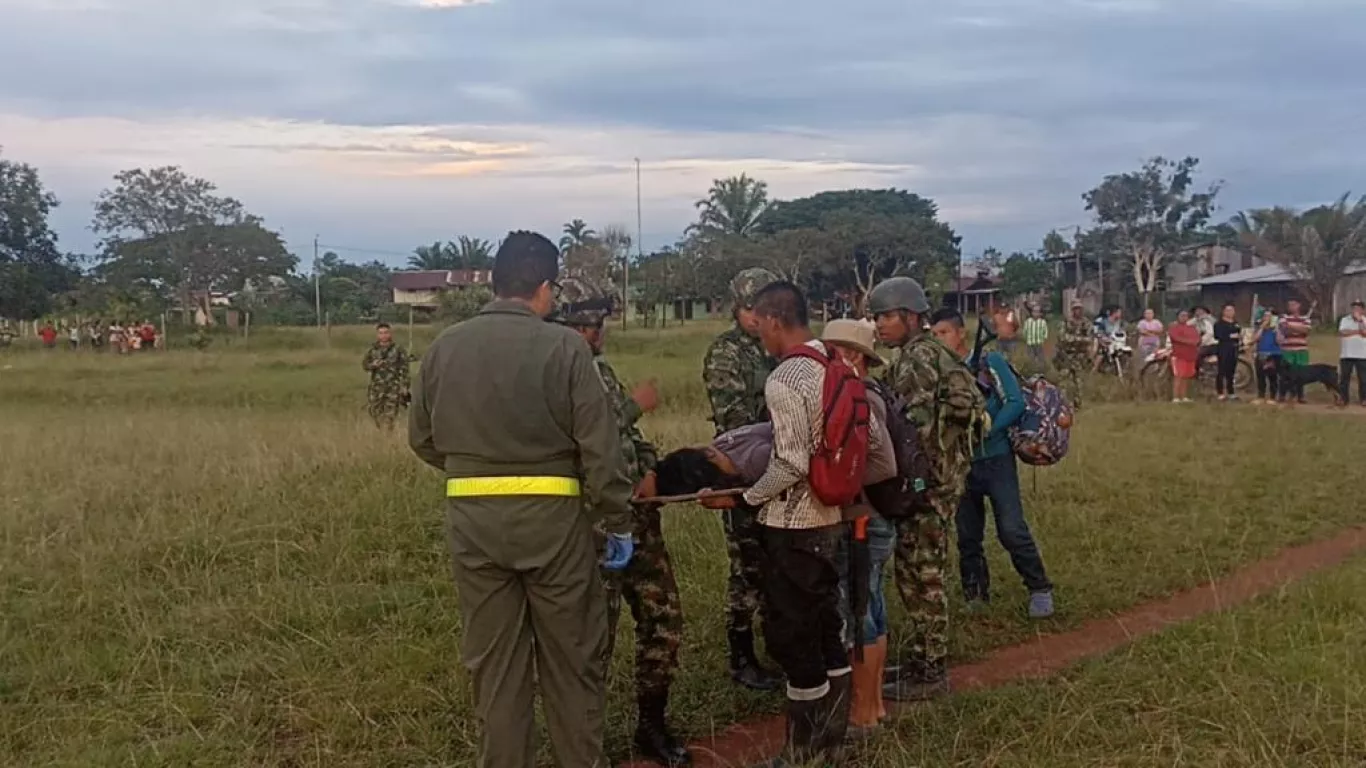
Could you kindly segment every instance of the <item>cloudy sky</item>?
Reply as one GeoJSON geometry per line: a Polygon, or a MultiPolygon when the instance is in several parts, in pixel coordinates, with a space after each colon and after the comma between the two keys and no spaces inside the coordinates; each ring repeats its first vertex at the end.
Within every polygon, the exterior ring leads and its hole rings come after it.
{"type": "Polygon", "coordinates": [[[1307,204],[1366,188],[1366,2],[1357,0],[723,0],[0,0],[0,141],[6,157],[36,164],[63,203],[56,221],[65,249],[89,250],[90,203],[116,170],[175,163],[242,200],[307,258],[315,233],[326,243],[393,253],[463,233],[495,239],[511,227],[553,231],[570,218],[635,226],[634,157],[642,160],[645,246],[674,241],[713,178],[746,172],[768,181],[774,197],[796,197],[831,188],[896,186],[931,197],[964,237],[964,250],[1033,248],[1048,228],[1086,222],[1078,196],[1106,173],[1129,170],[1152,154],[1199,156],[1208,180],[1225,179],[1224,212],[1266,203],[1307,204]]]}

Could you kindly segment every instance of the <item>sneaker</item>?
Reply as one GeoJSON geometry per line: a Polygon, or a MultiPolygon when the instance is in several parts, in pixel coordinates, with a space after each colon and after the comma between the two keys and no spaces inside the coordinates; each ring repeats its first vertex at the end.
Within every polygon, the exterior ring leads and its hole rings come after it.
{"type": "Polygon", "coordinates": [[[1232,402],[1236,402],[1239,401],[1239,397],[1235,394],[1232,394],[1228,396],[1228,400],[1232,402]]]}
{"type": "Polygon", "coordinates": [[[1174,404],[1179,404],[1183,402],[1180,398],[1173,398],[1171,402],[1174,404]]]}
{"type": "Polygon", "coordinates": [[[1221,394],[1216,397],[1217,401],[1221,402],[1225,402],[1228,398],[1224,395],[1221,394]]]}
{"type": "Polygon", "coordinates": [[[1253,400],[1252,399],[1251,404],[1254,405],[1265,405],[1266,401],[1262,398],[1257,398],[1253,400]]]}
{"type": "Polygon", "coordinates": [[[1028,606],[1028,614],[1031,619],[1041,619],[1051,617],[1054,613],[1054,605],[1052,591],[1041,591],[1031,593],[1028,606]]]}

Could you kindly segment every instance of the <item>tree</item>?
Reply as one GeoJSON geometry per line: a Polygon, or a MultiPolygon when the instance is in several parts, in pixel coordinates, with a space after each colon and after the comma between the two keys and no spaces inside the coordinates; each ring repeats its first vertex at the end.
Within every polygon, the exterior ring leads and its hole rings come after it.
{"type": "Polygon", "coordinates": [[[584,220],[575,218],[563,226],[563,235],[559,242],[561,253],[566,255],[573,249],[586,246],[597,240],[597,233],[589,227],[584,220]]]}
{"type": "Polygon", "coordinates": [[[454,250],[454,261],[456,269],[479,270],[487,270],[493,267],[494,246],[490,241],[480,238],[474,238],[462,235],[458,237],[454,244],[447,243],[454,250]]]}
{"type": "Polygon", "coordinates": [[[1331,204],[1317,207],[1301,213],[1285,207],[1252,210],[1236,215],[1229,225],[1242,243],[1264,258],[1285,267],[1304,282],[1311,299],[1329,306],[1335,316],[1340,309],[1333,304],[1337,286],[1349,267],[1366,261],[1366,195],[1351,203],[1349,192],[1331,204]]]}
{"type": "Polygon", "coordinates": [[[1146,161],[1140,171],[1106,176],[1100,185],[1083,195],[1087,210],[1093,213],[1098,226],[1091,233],[1112,237],[1116,247],[1127,257],[1134,282],[1142,296],[1146,306],[1165,265],[1180,255],[1185,247],[1191,244],[1209,221],[1220,186],[1217,182],[1203,192],[1192,192],[1193,178],[1199,162],[1197,158],[1188,157],[1176,163],[1159,156],[1146,161]]]}
{"type": "Polygon", "coordinates": [[[414,255],[408,258],[408,265],[411,269],[426,271],[439,271],[455,269],[453,255],[442,242],[438,241],[426,246],[420,246],[414,249],[414,255]]]}
{"type": "Polygon", "coordinates": [[[475,285],[441,292],[439,299],[439,306],[436,315],[438,319],[448,324],[459,322],[472,318],[489,302],[493,299],[493,293],[487,286],[475,285]]]}
{"type": "Polygon", "coordinates": [[[92,230],[104,235],[101,273],[118,284],[148,286],[160,292],[173,291],[180,299],[183,309],[197,303],[209,318],[211,292],[240,292],[247,284],[290,274],[298,260],[287,252],[278,234],[264,228],[260,219],[247,213],[237,199],[216,196],[216,187],[207,180],[189,176],[178,167],[161,167],[148,171],[137,169],[117,173],[114,188],[103,190],[97,200],[92,230]]]}
{"type": "Polygon", "coordinates": [[[1048,263],[1039,258],[1034,257],[1015,251],[1004,262],[1001,269],[1001,292],[1007,297],[1015,297],[1039,292],[1048,288],[1052,283],[1052,270],[1048,263]]]}
{"type": "Polygon", "coordinates": [[[54,294],[74,288],[78,274],[70,260],[57,251],[57,238],[48,225],[48,216],[59,204],[57,198],[46,190],[35,168],[26,164],[8,161],[0,156],[0,317],[35,319],[50,311],[54,294]]]}
{"type": "Polygon", "coordinates": [[[740,176],[714,180],[707,197],[696,202],[695,207],[699,209],[699,219],[691,228],[705,236],[730,235],[745,237],[750,235],[761,217],[769,206],[767,183],[741,174],[740,176]]]}

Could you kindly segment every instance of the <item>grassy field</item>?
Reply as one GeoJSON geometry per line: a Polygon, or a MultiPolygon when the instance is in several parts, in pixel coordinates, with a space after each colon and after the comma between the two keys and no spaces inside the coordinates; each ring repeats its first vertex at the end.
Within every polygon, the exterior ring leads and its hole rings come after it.
{"type": "MultiPolygon", "coordinates": [[[[442,536],[439,479],[409,454],[401,435],[379,435],[363,417],[365,329],[334,329],[328,346],[314,331],[255,332],[249,345],[124,357],[12,351],[0,357],[0,584],[0,765],[415,766],[469,764],[475,738],[467,681],[456,660],[460,627],[442,536]]],[[[1083,413],[1067,462],[1023,477],[1027,507],[1058,590],[1060,616],[1040,626],[1023,618],[1023,590],[994,546],[995,604],[985,616],[954,615],[953,651],[959,660],[1189,586],[1292,543],[1329,535],[1345,525],[1366,522],[1366,508],[1341,502],[1341,489],[1362,482],[1359,421],[1238,407],[1100,403],[1083,413]]],[[[1054,749],[1081,764],[1172,764],[1181,749],[1218,750],[1233,737],[1203,725],[1158,742],[1143,723],[1118,725],[1125,710],[1106,693],[1132,683],[1157,703],[1186,676],[1205,686],[1218,663],[1247,677],[1242,687],[1200,688],[1200,701],[1225,718],[1253,708],[1259,666],[1294,650],[1269,629],[1244,648],[1214,656],[1180,650],[1205,642],[1188,633],[1143,644],[1168,661],[1161,665],[1093,664],[1059,685],[1091,688],[1060,703],[1047,685],[947,702],[903,723],[901,755],[919,765],[1046,762],[1054,749]],[[1028,722],[1046,738],[1024,739],[1028,722]],[[1086,739],[1087,727],[1115,737],[1086,739]]],[[[781,702],[735,689],[726,682],[722,612],[725,560],[720,523],[711,512],[679,506],[665,520],[688,619],[684,666],[672,709],[681,727],[695,737],[781,702]]],[[[710,437],[698,365],[714,324],[615,335],[608,352],[625,379],[659,378],[662,404],[643,426],[666,450],[710,437]]],[[[1314,665],[1291,657],[1281,679],[1303,696],[1290,702],[1325,735],[1350,716],[1349,699],[1312,695],[1314,665]]],[[[614,672],[610,742],[624,745],[630,724],[628,618],[614,672]]],[[[1286,601],[1272,615],[1319,624],[1323,614],[1286,601]]],[[[1224,721],[1248,751],[1256,721],[1224,721]]],[[[1279,736],[1270,744],[1284,757],[1293,744],[1279,736]]],[[[1205,632],[1243,626],[1218,618],[1205,632]]]]}

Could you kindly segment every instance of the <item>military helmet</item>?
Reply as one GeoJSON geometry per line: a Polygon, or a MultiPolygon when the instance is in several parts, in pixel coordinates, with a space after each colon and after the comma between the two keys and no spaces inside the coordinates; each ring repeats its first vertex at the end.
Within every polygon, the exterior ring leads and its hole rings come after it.
{"type": "Polygon", "coordinates": [[[732,299],[737,306],[746,307],[751,305],[757,293],[767,286],[779,281],[779,277],[767,269],[761,268],[749,268],[739,272],[732,280],[730,284],[730,290],[732,299]]]}
{"type": "Polygon", "coordinates": [[[922,315],[930,312],[930,305],[923,287],[914,279],[904,276],[896,276],[883,281],[874,287],[867,296],[867,309],[871,314],[876,315],[897,310],[904,310],[922,315]]]}
{"type": "Polygon", "coordinates": [[[563,277],[559,282],[561,289],[558,308],[553,319],[570,326],[589,327],[601,325],[606,317],[610,314],[611,296],[592,281],[576,276],[563,277]]]}

